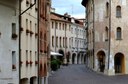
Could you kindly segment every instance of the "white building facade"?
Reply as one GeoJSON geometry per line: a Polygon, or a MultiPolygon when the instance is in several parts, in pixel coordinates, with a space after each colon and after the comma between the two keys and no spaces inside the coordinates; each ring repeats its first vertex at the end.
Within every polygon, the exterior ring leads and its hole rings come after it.
{"type": "Polygon", "coordinates": [[[85,35],[85,31],[84,26],[78,23],[75,23],[78,21],[79,23],[79,21],[73,18],[72,18],[68,15],[67,14],[63,15],[62,15],[55,13],[52,12],[51,17],[50,30],[51,28],[50,32],[51,30],[50,34],[51,38],[51,51],[56,52],[57,52],[63,55],[62,60],[64,63],[66,60],[66,63],[71,64],[79,64],[84,63],[85,51],[85,45],[84,47],[86,39],[84,35],[85,35]]]}
{"type": "Polygon", "coordinates": [[[38,34],[37,13],[38,13],[37,10],[37,2],[34,1],[36,0],[22,0],[21,3],[21,13],[27,9],[28,8],[30,9],[26,11],[26,12],[21,15],[21,28],[20,32],[21,36],[20,45],[20,61],[21,65],[20,70],[20,83],[23,84],[37,84],[38,82],[37,83],[38,69],[38,54],[37,47],[38,49],[37,45],[38,39],[37,33],[38,34]]]}
{"type": "Polygon", "coordinates": [[[19,82],[19,9],[18,11],[19,7],[19,0],[0,0],[0,12],[1,10],[0,15],[0,84],[18,84],[19,82]]]}

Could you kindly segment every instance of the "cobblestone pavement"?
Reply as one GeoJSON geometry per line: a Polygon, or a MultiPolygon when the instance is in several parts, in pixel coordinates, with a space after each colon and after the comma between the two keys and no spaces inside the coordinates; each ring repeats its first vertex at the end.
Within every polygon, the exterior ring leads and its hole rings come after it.
{"type": "Polygon", "coordinates": [[[108,76],[101,74],[95,72],[85,67],[85,65],[67,65],[69,66],[64,66],[59,69],[59,70],[55,72],[50,75],[48,81],[49,79],[49,84],[128,84],[128,75],[124,75],[112,76],[108,76]]]}

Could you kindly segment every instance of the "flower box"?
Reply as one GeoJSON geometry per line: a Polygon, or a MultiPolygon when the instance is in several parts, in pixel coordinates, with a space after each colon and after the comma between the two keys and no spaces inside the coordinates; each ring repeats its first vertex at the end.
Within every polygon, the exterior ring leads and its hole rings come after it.
{"type": "Polygon", "coordinates": [[[34,62],[30,61],[30,65],[31,64],[34,62]]]}
{"type": "Polygon", "coordinates": [[[26,65],[30,64],[28,63],[30,62],[26,61],[26,65]]]}
{"type": "Polygon", "coordinates": [[[17,34],[12,34],[12,38],[14,39],[17,38],[17,34]]]}
{"type": "Polygon", "coordinates": [[[13,64],[12,67],[12,69],[16,69],[16,65],[13,64]]]}
{"type": "Polygon", "coordinates": [[[38,64],[38,61],[35,61],[35,64],[38,64]]]}
{"type": "Polygon", "coordinates": [[[35,36],[38,36],[38,33],[35,33],[35,36]]]}
{"type": "Polygon", "coordinates": [[[34,34],[33,31],[30,31],[30,35],[34,34]]]}
{"type": "Polygon", "coordinates": [[[22,63],[24,62],[20,61],[20,65],[22,65],[22,63]]]}
{"type": "Polygon", "coordinates": [[[23,31],[23,28],[21,26],[20,31],[23,31]]]}
{"type": "Polygon", "coordinates": [[[26,29],[26,33],[30,33],[30,30],[26,29]]]}

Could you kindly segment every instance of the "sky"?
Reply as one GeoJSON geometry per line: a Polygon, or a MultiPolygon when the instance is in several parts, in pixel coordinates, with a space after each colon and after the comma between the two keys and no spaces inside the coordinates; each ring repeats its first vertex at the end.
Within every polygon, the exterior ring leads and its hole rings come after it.
{"type": "Polygon", "coordinates": [[[52,0],[52,8],[55,8],[55,12],[59,14],[64,15],[66,13],[67,13],[73,17],[80,19],[81,18],[85,18],[85,10],[84,6],[81,5],[82,0],[52,0]]]}

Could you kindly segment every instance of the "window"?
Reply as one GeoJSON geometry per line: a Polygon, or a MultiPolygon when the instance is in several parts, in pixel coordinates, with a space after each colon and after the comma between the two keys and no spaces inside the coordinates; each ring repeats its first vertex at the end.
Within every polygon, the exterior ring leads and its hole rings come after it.
{"type": "Polygon", "coordinates": [[[107,1],[106,6],[106,17],[108,17],[109,13],[109,3],[107,1]]]}
{"type": "Polygon", "coordinates": [[[65,31],[67,31],[67,24],[65,24],[65,31]]]}
{"type": "Polygon", "coordinates": [[[61,46],[61,36],[60,38],[60,48],[61,46]]]}
{"type": "Polygon", "coordinates": [[[58,47],[58,37],[56,37],[56,47],[58,47]]]}
{"type": "Polygon", "coordinates": [[[16,34],[16,24],[14,23],[12,23],[12,34],[16,34]]]}
{"type": "Polygon", "coordinates": [[[28,61],[28,50],[26,50],[26,61],[28,61]]]}
{"type": "Polygon", "coordinates": [[[12,51],[12,70],[16,69],[16,52],[14,51],[12,51]]]}
{"type": "Polygon", "coordinates": [[[105,30],[105,41],[108,41],[108,27],[106,27],[105,30]]]}
{"type": "Polygon", "coordinates": [[[59,28],[61,31],[61,23],[59,23],[59,28]]]}
{"type": "Polygon", "coordinates": [[[52,22],[52,28],[54,28],[54,22],[52,22]]]}
{"type": "Polygon", "coordinates": [[[54,36],[52,36],[52,45],[54,48],[54,36]]]}
{"type": "Polygon", "coordinates": [[[67,48],[68,47],[67,44],[67,36],[65,39],[65,47],[67,48]]]}
{"type": "Polygon", "coordinates": [[[26,29],[28,29],[28,19],[26,19],[26,29]]]}
{"type": "Polygon", "coordinates": [[[30,21],[30,31],[32,31],[32,21],[30,21]]]}
{"type": "Polygon", "coordinates": [[[121,40],[121,28],[119,26],[117,29],[117,40],[121,40]]]}
{"type": "Polygon", "coordinates": [[[121,17],[121,8],[122,7],[118,6],[116,8],[116,17],[119,18],[121,17]]]}
{"type": "Polygon", "coordinates": [[[56,29],[58,29],[58,25],[57,21],[55,25],[56,29]]]}
{"type": "Polygon", "coordinates": [[[64,46],[65,42],[65,38],[63,36],[63,47],[65,47],[65,44],[64,46]]]}
{"type": "Polygon", "coordinates": [[[63,24],[63,31],[64,29],[64,22],[63,24]]]}
{"type": "Polygon", "coordinates": [[[17,38],[16,29],[16,24],[14,23],[12,23],[12,37],[13,39],[17,38]]]}
{"type": "Polygon", "coordinates": [[[32,61],[32,51],[30,51],[30,66],[33,62],[32,61]]]}

